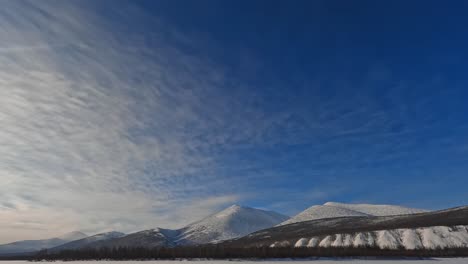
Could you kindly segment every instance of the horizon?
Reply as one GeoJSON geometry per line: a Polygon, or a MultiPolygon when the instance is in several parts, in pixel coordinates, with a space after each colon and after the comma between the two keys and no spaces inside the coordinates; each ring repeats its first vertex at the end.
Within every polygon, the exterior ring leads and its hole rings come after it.
{"type": "Polygon", "coordinates": [[[233,204],[239,204],[292,216],[311,206],[331,201],[350,203],[383,204],[435,210],[467,205],[468,127],[467,31],[464,26],[468,20],[463,12],[468,6],[463,2],[440,3],[436,1],[393,1],[389,3],[369,1],[221,1],[209,0],[180,2],[164,0],[117,1],[103,0],[39,1],[26,0],[3,2],[0,20],[0,244],[26,239],[46,238],[76,230],[94,234],[112,230],[126,232],[157,227],[176,228],[189,224],[233,204]]]}

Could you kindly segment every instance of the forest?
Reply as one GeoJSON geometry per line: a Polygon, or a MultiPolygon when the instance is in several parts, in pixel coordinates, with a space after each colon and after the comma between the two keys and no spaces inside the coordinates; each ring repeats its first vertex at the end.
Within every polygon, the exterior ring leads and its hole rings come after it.
{"type": "Polygon", "coordinates": [[[303,258],[326,257],[414,257],[418,258],[433,257],[464,257],[468,256],[468,248],[434,249],[430,250],[424,249],[409,250],[403,249],[384,249],[369,247],[349,248],[351,247],[311,248],[304,247],[296,248],[278,247],[274,248],[268,247],[235,248],[229,247],[229,248],[218,245],[212,245],[208,246],[175,247],[171,248],[129,248],[123,247],[108,249],[110,248],[70,250],[65,250],[58,252],[50,252],[43,250],[32,256],[28,259],[37,261],[46,260],[50,261],[57,260],[63,260],[67,261],[76,260],[139,260],[162,259],[257,259],[280,258],[303,258]]]}

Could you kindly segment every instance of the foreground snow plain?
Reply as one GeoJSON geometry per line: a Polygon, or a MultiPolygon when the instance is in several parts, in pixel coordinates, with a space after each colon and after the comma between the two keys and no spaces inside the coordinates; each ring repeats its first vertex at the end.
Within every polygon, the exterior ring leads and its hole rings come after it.
{"type": "MultiPolygon", "coordinates": [[[[244,264],[256,264],[260,263],[265,264],[273,264],[281,262],[290,262],[296,264],[340,264],[414,264],[468,264],[468,258],[442,258],[420,259],[346,259],[339,259],[319,258],[321,259],[301,260],[263,260],[255,261],[233,260],[185,260],[163,261],[71,261],[67,262],[57,261],[50,263],[59,264],[133,264],[137,263],[154,264],[185,264],[192,262],[195,264],[231,264],[237,262],[241,262],[244,264]]],[[[28,264],[33,263],[26,261],[2,261],[1,264],[28,264]]],[[[45,263],[44,261],[39,263],[45,263]]]]}

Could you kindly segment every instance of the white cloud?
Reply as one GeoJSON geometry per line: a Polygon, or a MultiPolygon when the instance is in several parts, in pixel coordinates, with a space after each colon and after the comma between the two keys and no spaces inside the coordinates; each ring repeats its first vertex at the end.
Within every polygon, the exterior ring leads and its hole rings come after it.
{"type": "MultiPolygon", "coordinates": [[[[222,123],[228,106],[219,95],[218,87],[225,84],[221,67],[186,54],[170,45],[163,32],[152,31],[151,45],[138,40],[139,34],[132,35],[132,31],[112,32],[108,30],[108,21],[98,16],[89,8],[63,2],[16,2],[6,3],[0,14],[0,135],[0,200],[4,203],[0,207],[0,243],[18,239],[47,237],[76,229],[92,232],[114,229],[128,232],[156,226],[177,227],[199,218],[222,206],[240,200],[240,196],[230,193],[214,166],[213,153],[216,146],[224,146],[227,140],[222,133],[207,135],[222,123]]],[[[118,27],[126,24],[126,14],[119,14],[122,20],[114,26],[118,27]]]]}

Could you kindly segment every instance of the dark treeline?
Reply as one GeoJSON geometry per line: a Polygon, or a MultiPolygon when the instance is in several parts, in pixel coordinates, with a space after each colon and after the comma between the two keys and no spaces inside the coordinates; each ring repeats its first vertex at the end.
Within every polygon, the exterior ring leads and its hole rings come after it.
{"type": "Polygon", "coordinates": [[[214,245],[215,246],[203,246],[147,249],[149,248],[127,248],[123,247],[110,249],[106,248],[96,249],[66,250],[59,252],[48,252],[45,250],[38,252],[31,260],[35,260],[123,260],[154,259],[178,259],[203,258],[210,259],[251,258],[300,258],[323,257],[361,257],[365,256],[376,257],[417,257],[421,258],[428,257],[464,257],[468,256],[468,248],[439,249],[429,250],[407,250],[401,249],[393,250],[368,247],[356,248],[342,247],[344,248],[285,248],[278,247],[274,248],[267,247],[249,248],[226,248],[214,245]]]}
{"type": "Polygon", "coordinates": [[[36,257],[33,252],[32,254],[14,255],[16,254],[6,255],[0,255],[0,261],[8,261],[25,260],[35,260],[36,258],[36,257]]]}

